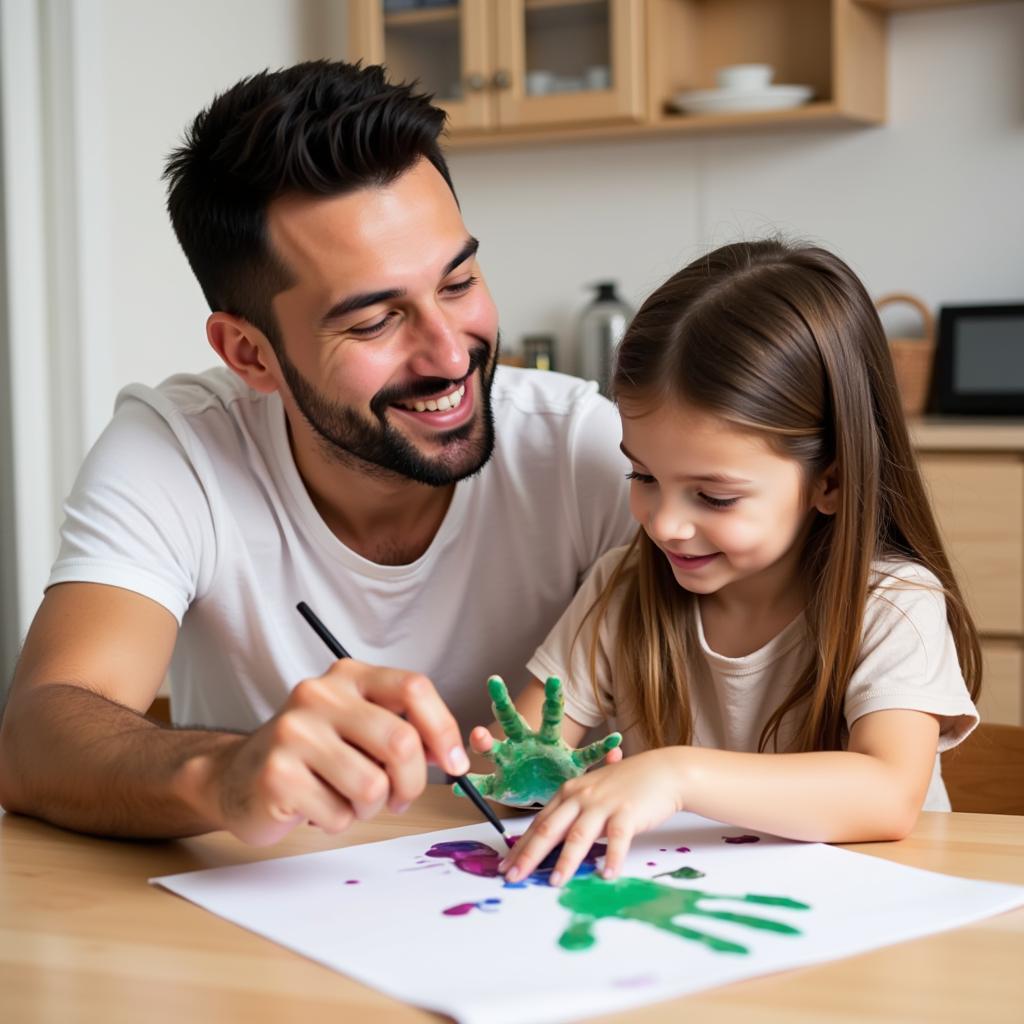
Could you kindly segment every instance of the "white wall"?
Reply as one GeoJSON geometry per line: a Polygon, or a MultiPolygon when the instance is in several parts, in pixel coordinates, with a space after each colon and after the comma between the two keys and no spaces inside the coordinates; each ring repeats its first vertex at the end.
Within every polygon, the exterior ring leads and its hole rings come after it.
{"type": "Polygon", "coordinates": [[[132,0],[87,0],[97,21],[103,53],[96,53],[94,86],[104,117],[96,144],[96,158],[104,161],[107,187],[94,199],[106,208],[109,226],[104,281],[110,317],[112,370],[107,389],[108,409],[119,387],[132,380],[156,383],[173,373],[205,368],[217,359],[206,343],[204,326],[209,310],[174,237],[164,208],[165,190],[161,177],[165,160],[195,115],[217,94],[248,74],[308,59],[344,55],[341,6],[326,0],[176,0],[172,3],[132,0]]]}

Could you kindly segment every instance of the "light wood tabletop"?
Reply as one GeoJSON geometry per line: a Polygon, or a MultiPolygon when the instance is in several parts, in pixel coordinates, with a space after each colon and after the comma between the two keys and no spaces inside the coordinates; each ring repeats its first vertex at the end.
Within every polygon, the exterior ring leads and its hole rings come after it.
{"type": "MultiPolygon", "coordinates": [[[[427,1021],[441,1018],[395,1001],[147,883],[149,877],[321,850],[477,822],[476,810],[441,786],[434,786],[401,817],[384,815],[334,838],[304,827],[271,848],[251,849],[224,832],[180,841],[128,842],[72,834],[23,817],[0,814],[0,1022],[88,1022],[102,1024],[216,1021],[274,1022],[427,1021]]],[[[1024,908],[965,927],[820,966],[779,973],[604,1018],[619,1021],[762,1022],[987,1022],[1024,1020],[1024,908]]],[[[898,843],[865,844],[848,848],[918,867],[959,876],[1024,884],[1024,816],[924,813],[911,836],[898,843]]]]}

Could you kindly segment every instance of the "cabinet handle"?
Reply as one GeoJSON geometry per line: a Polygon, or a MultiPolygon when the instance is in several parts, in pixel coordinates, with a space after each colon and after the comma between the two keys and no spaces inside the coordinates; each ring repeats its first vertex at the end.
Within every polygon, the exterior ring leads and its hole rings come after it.
{"type": "Polygon", "coordinates": [[[499,69],[494,74],[492,80],[492,84],[494,88],[503,90],[510,88],[512,81],[511,73],[504,69],[499,69]]]}
{"type": "Polygon", "coordinates": [[[466,86],[471,91],[481,91],[486,87],[487,83],[484,75],[478,72],[474,72],[466,75],[466,86]]]}

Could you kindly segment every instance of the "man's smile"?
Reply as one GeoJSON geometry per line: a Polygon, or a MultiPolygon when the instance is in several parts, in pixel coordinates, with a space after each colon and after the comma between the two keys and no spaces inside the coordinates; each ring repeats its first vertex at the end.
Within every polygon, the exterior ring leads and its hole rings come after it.
{"type": "Polygon", "coordinates": [[[448,391],[427,399],[408,402],[399,402],[393,403],[401,408],[412,411],[423,412],[446,411],[451,408],[457,408],[461,402],[466,392],[465,383],[454,386],[448,391]]]}
{"type": "Polygon", "coordinates": [[[475,396],[474,375],[472,371],[467,377],[428,397],[393,402],[389,407],[403,419],[409,419],[437,430],[451,431],[460,427],[472,420],[475,409],[475,396]]]}

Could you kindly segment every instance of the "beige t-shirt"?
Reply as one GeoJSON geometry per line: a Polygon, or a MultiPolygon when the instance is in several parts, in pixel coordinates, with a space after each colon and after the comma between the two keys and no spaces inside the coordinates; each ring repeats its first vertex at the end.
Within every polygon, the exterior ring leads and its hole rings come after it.
{"type": "MultiPolygon", "coordinates": [[[[844,696],[847,729],[864,714],[887,709],[919,710],[939,716],[941,729],[935,766],[923,809],[950,810],[937,755],[960,743],[980,720],[962,676],[939,582],[930,571],[912,562],[881,562],[876,568],[884,574],[866,604],[860,659],[844,696]]],[[[721,656],[708,647],[697,608],[697,634],[709,671],[691,689],[694,746],[755,753],[762,730],[773,710],[780,705],[810,657],[807,629],[802,614],[759,650],[739,658],[721,656]]],[[[528,669],[539,679],[554,675],[563,680],[567,715],[585,727],[605,723],[623,730],[623,749],[626,756],[645,749],[639,730],[616,720],[615,710],[626,706],[620,680],[611,679],[610,650],[621,613],[621,596],[612,603],[598,637],[596,685],[612,714],[606,715],[596,699],[589,671],[589,621],[573,646],[581,622],[626,550],[618,547],[601,558],[565,613],[529,662],[528,669]]],[[[778,733],[778,749],[786,750],[798,722],[792,712],[784,718],[778,733]]]]}

